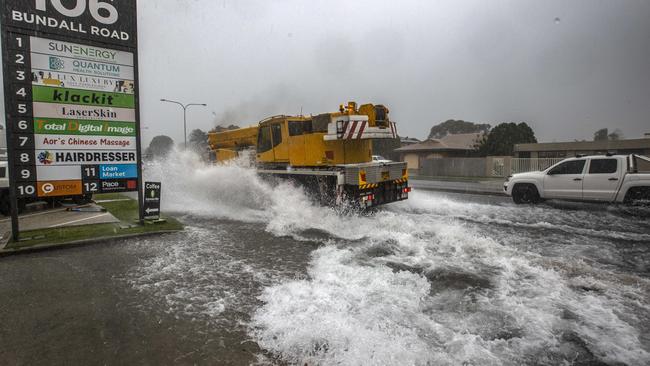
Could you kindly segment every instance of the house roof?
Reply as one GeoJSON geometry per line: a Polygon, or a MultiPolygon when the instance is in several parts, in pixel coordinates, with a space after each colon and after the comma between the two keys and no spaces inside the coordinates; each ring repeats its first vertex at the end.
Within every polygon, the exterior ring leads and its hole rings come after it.
{"type": "Polygon", "coordinates": [[[421,142],[421,141],[415,138],[407,137],[400,137],[401,142],[404,143],[417,143],[421,142]]]}
{"type": "Polygon", "coordinates": [[[483,133],[472,133],[468,134],[462,134],[448,135],[440,139],[430,139],[423,142],[402,147],[395,150],[399,152],[415,152],[438,151],[467,151],[474,150],[476,145],[483,135],[483,133]]]}
{"type": "Polygon", "coordinates": [[[549,151],[600,151],[624,149],[650,149],[650,138],[645,138],[641,139],[634,139],[610,141],[587,141],[565,142],[519,144],[515,145],[515,152],[522,152],[549,151]]]}

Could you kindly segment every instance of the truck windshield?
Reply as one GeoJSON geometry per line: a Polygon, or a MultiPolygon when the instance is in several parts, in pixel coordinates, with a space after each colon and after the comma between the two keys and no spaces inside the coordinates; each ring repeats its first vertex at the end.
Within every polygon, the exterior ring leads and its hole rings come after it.
{"type": "Polygon", "coordinates": [[[259,153],[263,153],[268,151],[272,149],[272,147],[271,132],[269,127],[261,127],[259,131],[258,139],[257,152],[259,153]]]}
{"type": "Polygon", "coordinates": [[[273,143],[273,147],[275,147],[282,143],[282,128],[281,124],[275,124],[271,126],[272,132],[273,143]]]}

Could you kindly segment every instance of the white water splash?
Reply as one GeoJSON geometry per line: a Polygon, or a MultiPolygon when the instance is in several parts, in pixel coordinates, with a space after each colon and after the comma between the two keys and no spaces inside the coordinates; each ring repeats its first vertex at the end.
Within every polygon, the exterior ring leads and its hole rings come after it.
{"type": "MultiPolygon", "coordinates": [[[[416,191],[408,202],[390,205],[372,216],[342,215],[331,209],[312,205],[302,190],[289,184],[274,186],[259,180],[253,170],[240,164],[218,167],[206,166],[190,154],[178,154],[181,158],[148,168],[147,175],[163,181],[163,201],[165,209],[196,216],[222,218],[263,226],[268,234],[303,240],[304,233],[311,230],[327,233],[326,246],[314,251],[307,279],[286,280],[267,286],[260,297],[264,304],[254,312],[250,327],[251,336],[272,355],[293,363],[333,365],[383,365],[472,364],[476,365],[569,364],[586,360],[637,365],[650,363],[649,345],[642,335],[648,331],[650,280],[594,262],[590,256],[608,257],[616,240],[648,243],[648,223],[597,211],[567,211],[544,207],[535,208],[461,202],[438,194],[416,191]],[[544,255],[537,247],[553,247],[544,255]]],[[[176,288],[163,290],[158,296],[174,294],[169,303],[188,306],[189,311],[211,311],[200,304],[228,306],[211,287],[195,286],[192,281],[179,281],[176,288]]],[[[198,259],[179,257],[185,271],[198,259]]],[[[166,266],[153,264],[146,271],[164,271],[166,266]]]]}
{"type": "MultiPolygon", "coordinates": [[[[650,357],[639,341],[639,332],[634,323],[617,316],[617,312],[634,313],[634,307],[625,303],[624,293],[635,293],[642,298],[649,285],[644,279],[642,288],[634,286],[616,289],[614,281],[606,285],[613,294],[584,294],[573,289],[571,282],[555,269],[538,265],[539,257],[502,246],[493,239],[483,237],[467,226],[404,213],[402,217],[389,215],[388,220],[418,220],[417,225],[405,225],[414,231],[396,230],[381,218],[367,233],[367,241],[345,249],[327,247],[316,251],[310,270],[310,279],[281,284],[267,289],[261,298],[267,304],[253,317],[254,333],[262,346],[283,355],[289,362],[332,365],[339,364],[415,365],[438,364],[555,364],[578,357],[592,357],[609,362],[623,362],[630,365],[644,364],[650,357]],[[372,245],[391,242],[383,258],[368,258],[364,254],[372,245]],[[571,343],[566,340],[572,336],[581,341],[571,343]],[[392,272],[387,264],[398,270],[392,272]],[[430,285],[438,288],[430,292],[430,285]]],[[[368,229],[361,225],[358,230],[368,229]]]]}

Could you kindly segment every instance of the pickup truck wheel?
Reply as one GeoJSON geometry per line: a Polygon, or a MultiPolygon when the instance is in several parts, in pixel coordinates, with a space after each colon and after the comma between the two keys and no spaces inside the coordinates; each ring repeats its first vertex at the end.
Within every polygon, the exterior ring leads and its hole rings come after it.
{"type": "Polygon", "coordinates": [[[539,194],[535,186],[531,184],[518,184],[513,188],[512,195],[513,201],[517,204],[535,204],[541,201],[539,194]]]}
{"type": "Polygon", "coordinates": [[[636,204],[645,205],[650,205],[650,187],[634,187],[629,189],[625,196],[624,203],[636,205],[636,204]]]}

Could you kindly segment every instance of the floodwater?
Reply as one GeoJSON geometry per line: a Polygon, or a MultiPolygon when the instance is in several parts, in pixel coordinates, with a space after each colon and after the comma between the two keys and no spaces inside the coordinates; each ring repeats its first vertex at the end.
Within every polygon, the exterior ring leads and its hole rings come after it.
{"type": "MultiPolygon", "coordinates": [[[[109,324],[122,329],[94,338],[77,336],[85,346],[76,348],[77,357],[89,364],[140,364],[327,365],[650,365],[650,225],[648,211],[608,206],[552,203],[534,207],[513,205],[508,199],[418,191],[406,202],[389,205],[367,216],[312,205],[301,189],[287,184],[272,186],[258,179],[252,170],[238,166],[206,167],[187,154],[179,159],[147,167],[147,177],[163,181],[163,208],[174,213],[188,225],[186,232],[168,236],[8,258],[0,266],[0,276],[16,281],[29,273],[33,291],[41,287],[35,281],[52,281],[51,291],[81,298],[90,282],[102,282],[91,298],[116,315],[90,327],[79,321],[66,332],[100,332],[109,324]],[[60,281],[70,267],[94,276],[60,281]],[[34,263],[52,267],[33,274],[34,263]]],[[[58,316],[49,317],[34,341],[30,337],[33,327],[22,332],[0,325],[0,336],[13,338],[12,350],[0,350],[0,355],[11,364],[48,364],[48,360],[69,361],[70,353],[55,350],[71,348],[65,338],[46,335],[66,311],[59,309],[58,316]],[[44,360],[30,342],[52,343],[44,360]]],[[[13,308],[47,301],[2,281],[0,294],[18,301],[13,308]]],[[[14,318],[14,310],[0,310],[0,319],[14,318]]],[[[45,303],[35,308],[47,312],[45,303]]]]}

